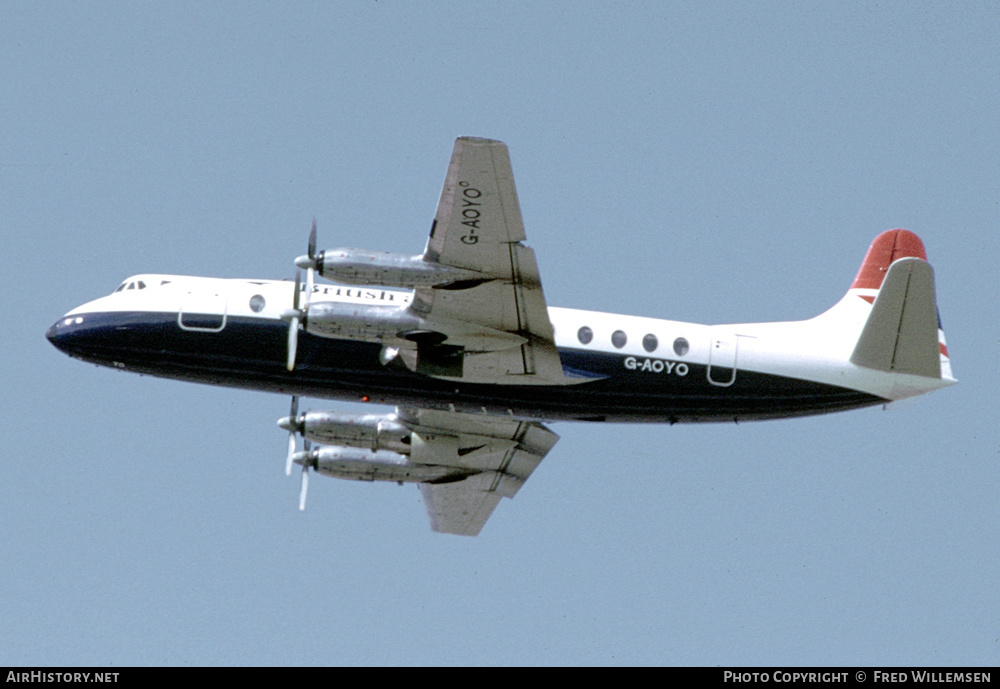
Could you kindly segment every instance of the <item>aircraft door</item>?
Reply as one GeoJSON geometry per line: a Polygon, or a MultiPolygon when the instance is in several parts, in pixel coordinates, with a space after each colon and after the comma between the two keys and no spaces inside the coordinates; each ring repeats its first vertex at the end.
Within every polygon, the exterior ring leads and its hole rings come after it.
{"type": "Polygon", "coordinates": [[[751,351],[754,338],[735,334],[723,333],[717,333],[712,336],[707,373],[708,380],[711,384],[723,387],[731,386],[735,381],[739,364],[751,351]]]}
{"type": "Polygon", "coordinates": [[[203,291],[186,290],[181,296],[181,303],[178,318],[179,325],[182,329],[209,332],[220,332],[225,326],[227,311],[227,294],[220,288],[214,286],[203,291]]]}

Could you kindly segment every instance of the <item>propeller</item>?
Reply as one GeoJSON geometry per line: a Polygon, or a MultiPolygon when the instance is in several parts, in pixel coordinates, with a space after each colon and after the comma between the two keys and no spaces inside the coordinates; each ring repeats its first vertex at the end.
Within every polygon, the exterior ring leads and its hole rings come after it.
{"type": "Polygon", "coordinates": [[[308,308],[308,303],[305,310],[300,308],[301,275],[301,271],[297,271],[294,288],[292,308],[287,310],[282,313],[282,319],[287,321],[289,324],[286,367],[288,371],[293,371],[295,363],[297,348],[298,331],[301,323],[304,319],[308,308]]]}
{"type": "Polygon", "coordinates": [[[309,468],[315,468],[317,463],[316,457],[312,453],[310,440],[303,435],[303,450],[296,453],[296,435],[304,433],[304,423],[298,412],[299,404],[298,396],[293,394],[289,416],[281,418],[277,423],[280,427],[289,431],[288,448],[286,459],[286,475],[290,475],[293,462],[302,465],[302,472],[300,482],[300,490],[299,509],[304,511],[307,497],[309,468]]]}
{"type": "Polygon", "coordinates": [[[307,255],[298,257],[295,262],[299,269],[296,274],[292,308],[282,313],[282,318],[289,323],[288,344],[287,348],[288,352],[286,365],[287,371],[292,371],[295,367],[298,333],[300,325],[305,325],[314,284],[314,274],[321,257],[317,257],[316,250],[316,221],[314,217],[312,224],[307,247],[308,251],[307,255]],[[300,304],[301,282],[301,269],[306,269],[306,285],[304,301],[300,304]]]}
{"type": "Polygon", "coordinates": [[[298,396],[292,395],[291,407],[289,416],[283,418],[278,421],[278,425],[282,428],[289,431],[287,456],[286,457],[286,476],[290,475],[296,447],[296,435],[303,432],[303,425],[298,416],[298,396]]]}

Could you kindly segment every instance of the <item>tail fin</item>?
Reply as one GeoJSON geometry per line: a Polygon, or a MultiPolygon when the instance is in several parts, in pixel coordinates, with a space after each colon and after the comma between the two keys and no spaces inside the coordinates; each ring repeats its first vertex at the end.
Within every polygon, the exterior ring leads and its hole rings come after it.
{"type": "Polygon", "coordinates": [[[889,268],[894,261],[901,258],[912,257],[927,261],[926,251],[922,242],[918,236],[912,232],[901,229],[893,229],[882,233],[872,242],[856,277],[850,289],[871,289],[878,290],[881,286],[889,268]]]}
{"type": "Polygon", "coordinates": [[[881,233],[872,244],[849,292],[871,303],[872,307],[850,359],[856,365],[880,371],[910,374],[931,378],[951,378],[950,364],[937,313],[933,270],[927,262],[923,243],[913,232],[897,229],[881,233]]]}

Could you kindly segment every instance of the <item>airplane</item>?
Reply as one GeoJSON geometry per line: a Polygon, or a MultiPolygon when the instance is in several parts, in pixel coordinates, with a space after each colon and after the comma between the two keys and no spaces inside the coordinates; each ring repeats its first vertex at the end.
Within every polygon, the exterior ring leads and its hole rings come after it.
{"type": "Polygon", "coordinates": [[[619,422],[738,422],[803,416],[885,404],[955,384],[936,304],[934,275],[921,240],[909,230],[892,229],[876,237],[845,297],[821,315],[804,321],[708,325],[547,306],[535,257],[526,239],[507,146],[500,141],[462,136],[456,141],[424,253],[416,256],[351,248],[317,251],[314,219],[306,254],[296,259],[296,280],[225,279],[144,273],[126,279],[114,292],[71,310],[48,330],[47,338],[70,357],[121,370],[182,380],[292,395],[291,413],[277,423],[289,433],[285,474],[301,465],[300,509],[304,509],[310,471],[337,478],[419,484],[433,531],[477,536],[503,496],[512,498],[559,439],[545,424],[562,421],[619,422]],[[299,396],[395,405],[394,413],[299,412],[299,396]]]}

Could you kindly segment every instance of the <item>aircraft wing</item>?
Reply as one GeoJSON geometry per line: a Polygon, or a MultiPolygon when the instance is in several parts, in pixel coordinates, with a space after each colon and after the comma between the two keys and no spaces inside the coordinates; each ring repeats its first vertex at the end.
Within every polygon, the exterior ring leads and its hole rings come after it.
{"type": "Polygon", "coordinates": [[[475,271],[482,277],[441,287],[417,287],[410,309],[433,325],[433,329],[447,336],[445,341],[425,344],[417,359],[423,359],[422,371],[435,376],[480,383],[564,384],[575,381],[564,377],[533,251],[522,244],[525,235],[507,147],[501,141],[466,137],[457,138],[423,261],[475,271]]]}
{"type": "Polygon", "coordinates": [[[409,462],[416,464],[454,469],[450,477],[441,481],[421,483],[420,487],[433,530],[445,533],[474,536],[479,533],[502,497],[513,497],[558,439],[557,435],[538,422],[519,421],[511,418],[413,408],[397,408],[397,418],[413,430],[409,462]]]}

